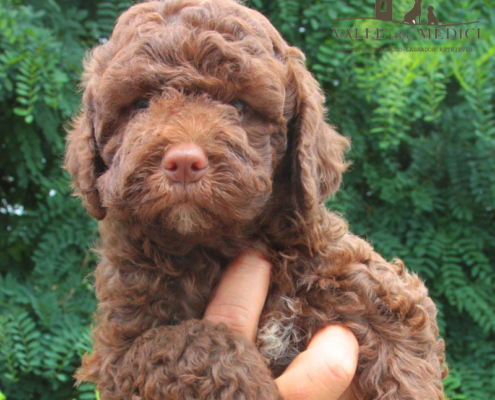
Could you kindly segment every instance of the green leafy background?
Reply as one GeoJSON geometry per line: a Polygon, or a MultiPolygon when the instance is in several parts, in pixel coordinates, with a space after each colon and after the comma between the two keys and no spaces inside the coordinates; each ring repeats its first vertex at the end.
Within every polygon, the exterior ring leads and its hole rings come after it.
{"type": "MultiPolygon", "coordinates": [[[[338,195],[328,205],[344,214],[354,231],[370,240],[386,258],[399,257],[425,280],[438,306],[441,332],[446,339],[451,374],[444,383],[450,399],[490,400],[495,398],[495,133],[494,102],[495,78],[495,9],[491,0],[423,1],[424,8],[431,3],[441,23],[480,21],[473,26],[481,29],[481,39],[431,40],[406,39],[366,40],[337,39],[332,28],[384,28],[387,35],[416,33],[412,27],[370,20],[332,21],[337,18],[374,17],[373,0],[252,0],[248,4],[264,12],[290,43],[301,47],[307,55],[308,64],[326,91],[330,122],[353,141],[352,166],[338,195]],[[470,52],[395,52],[393,48],[424,47],[470,47],[470,52]]],[[[94,290],[89,274],[97,261],[89,249],[97,238],[97,224],[86,215],[79,201],[71,198],[66,174],[60,168],[64,147],[64,126],[78,107],[81,92],[77,89],[83,52],[109,37],[116,17],[131,4],[127,0],[1,0],[0,9],[0,394],[10,400],[95,399],[91,384],[75,388],[72,376],[83,354],[91,348],[89,329],[95,305],[94,290]]],[[[411,6],[411,1],[395,0],[394,19],[398,20],[411,6]]]]}

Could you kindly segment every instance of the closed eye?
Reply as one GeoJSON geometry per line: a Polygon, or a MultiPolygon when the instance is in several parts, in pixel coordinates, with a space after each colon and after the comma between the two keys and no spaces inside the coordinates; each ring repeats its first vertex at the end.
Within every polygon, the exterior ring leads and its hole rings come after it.
{"type": "Polygon", "coordinates": [[[150,103],[151,102],[147,99],[138,99],[134,104],[134,108],[137,110],[147,109],[149,107],[150,103]]]}
{"type": "Polygon", "coordinates": [[[235,99],[230,102],[230,103],[237,111],[240,116],[242,117],[242,116],[249,108],[248,104],[243,101],[238,99],[235,99]]]}

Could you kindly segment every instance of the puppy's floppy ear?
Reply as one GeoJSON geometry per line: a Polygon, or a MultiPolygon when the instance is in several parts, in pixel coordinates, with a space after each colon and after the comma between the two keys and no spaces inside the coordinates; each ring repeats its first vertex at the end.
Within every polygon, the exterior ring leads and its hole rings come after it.
{"type": "Polygon", "coordinates": [[[102,206],[99,192],[96,183],[99,176],[105,172],[105,165],[99,154],[94,134],[93,121],[85,110],[72,122],[67,139],[67,144],[64,167],[74,179],[73,186],[76,194],[82,196],[82,201],[89,214],[101,221],[106,216],[106,211],[102,206]]]}
{"type": "Polygon", "coordinates": [[[292,48],[288,61],[288,71],[289,77],[286,103],[288,107],[292,107],[292,115],[288,127],[288,135],[290,166],[292,175],[291,180],[294,190],[298,208],[303,212],[312,210],[324,201],[326,197],[338,190],[343,173],[348,165],[344,159],[344,151],[348,149],[350,144],[348,139],[338,133],[329,125],[325,121],[324,96],[317,81],[306,68],[304,55],[298,49],[292,48]]]}

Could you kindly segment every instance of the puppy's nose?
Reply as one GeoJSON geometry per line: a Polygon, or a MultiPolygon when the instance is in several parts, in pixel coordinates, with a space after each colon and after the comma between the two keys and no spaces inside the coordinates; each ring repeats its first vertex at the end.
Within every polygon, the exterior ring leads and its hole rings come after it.
{"type": "Polygon", "coordinates": [[[208,159],[204,151],[197,145],[190,143],[182,143],[184,144],[175,145],[171,147],[166,151],[162,161],[166,174],[169,180],[186,184],[198,181],[203,175],[208,165],[208,159]]]}

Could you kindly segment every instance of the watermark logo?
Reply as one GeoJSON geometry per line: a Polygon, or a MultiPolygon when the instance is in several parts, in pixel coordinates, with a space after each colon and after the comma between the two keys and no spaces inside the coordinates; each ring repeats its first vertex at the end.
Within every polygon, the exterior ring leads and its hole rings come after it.
{"type": "Polygon", "coordinates": [[[394,18],[394,13],[393,0],[375,0],[375,17],[339,18],[332,21],[357,20],[375,20],[416,27],[416,34],[410,31],[406,32],[402,31],[388,36],[385,28],[354,28],[350,29],[338,28],[332,28],[334,34],[337,39],[371,40],[400,39],[412,40],[419,39],[481,39],[481,29],[472,27],[454,27],[460,25],[472,25],[480,21],[458,22],[440,21],[435,12],[435,8],[432,4],[423,5],[423,0],[414,0],[414,5],[404,15],[400,15],[396,21],[394,18]],[[423,12],[426,6],[426,13],[423,12]]]}
{"type": "Polygon", "coordinates": [[[334,19],[334,21],[351,20],[363,19],[387,21],[398,24],[413,25],[423,25],[446,26],[467,25],[479,22],[477,21],[454,23],[440,23],[440,22],[436,15],[434,6],[430,5],[426,6],[426,17],[422,19],[423,9],[422,0],[415,0],[414,4],[410,10],[402,17],[402,21],[398,20],[394,20],[393,13],[393,0],[375,0],[375,17],[368,17],[348,18],[334,19]]]}

